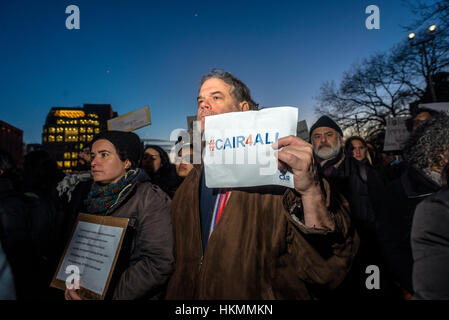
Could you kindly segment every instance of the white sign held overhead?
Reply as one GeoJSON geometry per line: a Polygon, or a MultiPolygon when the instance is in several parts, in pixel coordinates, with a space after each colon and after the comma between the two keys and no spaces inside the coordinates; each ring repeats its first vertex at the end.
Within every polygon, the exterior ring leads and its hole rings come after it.
{"type": "Polygon", "coordinates": [[[144,107],[136,110],[125,114],[121,116],[108,120],[107,124],[109,131],[113,130],[122,131],[133,131],[151,124],[151,119],[150,115],[149,106],[144,107]]]}
{"type": "Polygon", "coordinates": [[[448,115],[449,113],[449,102],[440,102],[436,103],[431,103],[419,104],[418,107],[421,108],[426,108],[438,111],[442,111],[447,113],[448,115]]]}
{"type": "Polygon", "coordinates": [[[297,128],[297,132],[296,136],[302,139],[307,142],[309,142],[309,133],[307,124],[306,120],[301,120],[303,121],[298,122],[297,128]]]}
{"type": "Polygon", "coordinates": [[[409,117],[399,117],[395,118],[387,118],[386,132],[385,134],[384,147],[383,151],[398,151],[402,149],[409,136],[409,132],[407,130],[406,125],[406,121],[409,117]]]}

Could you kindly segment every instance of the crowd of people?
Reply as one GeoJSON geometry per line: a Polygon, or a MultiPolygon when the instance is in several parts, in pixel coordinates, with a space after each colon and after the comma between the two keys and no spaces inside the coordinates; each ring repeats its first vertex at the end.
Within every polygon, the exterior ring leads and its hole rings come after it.
{"type": "MultiPolygon", "coordinates": [[[[78,167],[70,174],[63,174],[46,151],[33,151],[26,155],[20,168],[5,151],[0,152],[0,299],[82,300],[77,288],[68,288],[63,292],[49,286],[79,214],[129,218],[125,240],[105,299],[362,299],[449,299],[449,284],[444,273],[449,264],[449,195],[448,191],[449,133],[449,115],[431,110],[417,109],[406,125],[411,134],[403,150],[384,153],[380,137],[345,136],[338,124],[328,116],[322,116],[311,126],[309,142],[293,136],[280,138],[273,146],[277,151],[279,169],[292,171],[294,178],[294,188],[271,186],[236,188],[207,188],[203,164],[193,164],[193,155],[197,152],[191,144],[182,144],[173,164],[167,153],[157,145],[143,146],[138,136],[131,132],[101,131],[79,154],[78,167]],[[375,288],[367,285],[368,269],[374,265],[379,271],[375,288]]],[[[204,130],[204,117],[229,112],[242,112],[259,109],[246,85],[230,73],[214,70],[202,78],[197,98],[198,108],[197,118],[204,130]]]]}

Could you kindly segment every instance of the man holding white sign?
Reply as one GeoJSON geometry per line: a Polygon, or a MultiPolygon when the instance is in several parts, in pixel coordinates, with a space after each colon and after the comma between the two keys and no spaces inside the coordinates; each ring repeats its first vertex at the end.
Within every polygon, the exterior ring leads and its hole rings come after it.
{"type": "MultiPolygon", "coordinates": [[[[331,197],[328,183],[318,179],[313,158],[313,150],[310,144],[294,136],[280,137],[275,143],[267,133],[264,142],[272,141],[271,147],[276,150],[279,170],[284,173],[290,172],[293,177],[293,188],[268,185],[255,187],[221,188],[213,189],[206,186],[206,177],[202,165],[196,165],[174,196],[171,211],[175,235],[176,261],[175,272],[170,280],[167,292],[167,299],[304,299],[319,298],[327,293],[317,288],[334,289],[345,277],[357,246],[349,229],[348,208],[330,201],[338,196],[331,197]]],[[[215,71],[203,77],[197,100],[198,104],[197,118],[203,131],[206,117],[225,113],[257,110],[257,104],[253,101],[245,84],[228,73],[215,71]]],[[[238,143],[238,136],[231,144],[238,143]]]]}

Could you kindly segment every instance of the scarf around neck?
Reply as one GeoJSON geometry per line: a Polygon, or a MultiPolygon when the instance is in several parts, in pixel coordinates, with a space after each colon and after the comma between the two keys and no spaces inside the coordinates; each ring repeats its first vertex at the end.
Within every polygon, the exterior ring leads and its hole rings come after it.
{"type": "Polygon", "coordinates": [[[132,180],[134,180],[137,175],[138,171],[134,170],[130,170],[126,175],[121,178],[118,182],[105,185],[101,185],[97,183],[93,183],[87,199],[85,201],[88,213],[98,215],[105,215],[108,209],[114,205],[119,199],[123,191],[129,188],[132,184],[132,180]]]}

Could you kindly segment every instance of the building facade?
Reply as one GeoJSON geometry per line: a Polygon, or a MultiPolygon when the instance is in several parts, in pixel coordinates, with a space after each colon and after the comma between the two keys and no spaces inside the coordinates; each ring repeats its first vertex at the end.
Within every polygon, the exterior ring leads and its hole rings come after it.
{"type": "Polygon", "coordinates": [[[5,122],[0,120],[0,148],[10,153],[12,157],[16,164],[16,165],[20,166],[22,162],[23,150],[23,131],[5,122]]]}
{"type": "Polygon", "coordinates": [[[102,105],[96,104],[86,104],[81,107],[53,107],[47,116],[42,135],[42,144],[45,150],[49,152],[59,167],[65,172],[71,172],[78,166],[78,158],[80,150],[92,140],[94,136],[102,131],[107,130],[107,120],[116,117],[117,113],[113,111],[111,105],[107,104],[102,105]]]}

